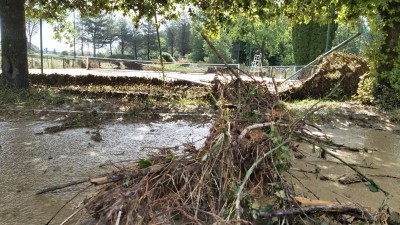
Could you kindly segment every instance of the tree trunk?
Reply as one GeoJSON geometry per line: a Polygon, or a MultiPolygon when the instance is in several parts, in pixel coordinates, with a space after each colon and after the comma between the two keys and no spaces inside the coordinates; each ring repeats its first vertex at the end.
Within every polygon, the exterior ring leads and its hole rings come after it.
{"type": "Polygon", "coordinates": [[[96,57],[96,43],[95,38],[91,39],[94,41],[92,41],[93,43],[93,57],[96,57]]]}
{"type": "Polygon", "coordinates": [[[15,88],[29,88],[28,72],[27,47],[27,41],[25,25],[25,10],[24,8],[25,0],[0,0],[1,37],[2,55],[2,73],[8,86],[15,88]]]}
{"type": "Polygon", "coordinates": [[[137,45],[135,44],[134,49],[135,59],[136,61],[138,59],[138,55],[137,52],[138,54],[137,49],[137,45]]]}
{"type": "Polygon", "coordinates": [[[150,43],[149,38],[148,36],[147,45],[147,60],[150,60],[150,43]]]}
{"type": "Polygon", "coordinates": [[[400,41],[399,43],[400,33],[400,22],[394,14],[389,11],[393,10],[397,11],[400,7],[400,2],[392,1],[388,1],[388,8],[381,8],[379,11],[381,17],[385,24],[383,28],[383,32],[386,36],[385,37],[384,42],[381,47],[381,53],[386,56],[385,60],[380,64],[378,68],[378,72],[391,71],[394,67],[396,63],[400,62],[399,47],[400,41]]]}
{"type": "Polygon", "coordinates": [[[112,41],[111,39],[109,43],[110,49],[110,55],[112,56],[113,55],[112,48],[112,41]]]}
{"type": "Polygon", "coordinates": [[[81,42],[81,55],[84,56],[84,41],[82,37],[81,42]]]}
{"type": "Polygon", "coordinates": [[[171,43],[171,54],[172,58],[174,55],[174,43],[175,45],[174,40],[175,37],[173,35],[171,43]]]}

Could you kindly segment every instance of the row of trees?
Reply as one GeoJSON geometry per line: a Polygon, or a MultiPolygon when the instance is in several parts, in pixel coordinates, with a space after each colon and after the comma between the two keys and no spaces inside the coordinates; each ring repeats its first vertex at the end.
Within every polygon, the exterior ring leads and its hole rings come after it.
{"type": "MultiPolygon", "coordinates": [[[[360,0],[326,1],[315,0],[303,1],[281,1],[271,0],[259,1],[237,0],[217,0],[213,1],[203,0],[173,0],[169,1],[161,0],[149,0],[137,1],[117,0],[87,1],[79,0],[74,1],[66,0],[43,1],[39,0],[0,0],[0,4],[2,59],[2,71],[8,86],[19,88],[25,88],[29,86],[27,64],[27,40],[25,34],[25,14],[51,20],[64,21],[69,10],[79,10],[84,17],[95,17],[103,12],[110,12],[119,11],[132,17],[137,25],[144,18],[153,20],[156,15],[161,15],[166,19],[177,18],[178,8],[187,10],[191,16],[201,14],[203,19],[200,19],[202,25],[201,31],[210,34],[222,36],[215,42],[223,49],[229,45],[229,41],[234,41],[237,46],[241,46],[242,39],[228,39],[225,34],[230,34],[232,24],[249,21],[249,27],[257,37],[251,39],[261,51],[269,52],[272,48],[267,47],[268,42],[263,42],[262,35],[257,35],[257,29],[268,26],[272,26],[283,17],[289,18],[291,25],[314,22],[321,24],[329,24],[334,19],[337,23],[348,24],[354,24],[362,16],[367,19],[376,39],[371,43],[370,64],[375,72],[371,74],[370,83],[374,84],[372,94],[377,97],[381,95],[393,97],[392,105],[400,105],[400,66],[400,0],[374,0],[364,1],[360,0]]],[[[279,46],[283,52],[288,50],[280,44],[272,46],[279,46]]],[[[240,36],[245,36],[249,33],[239,31],[240,36]]],[[[65,30],[69,26],[59,26],[60,30],[65,30]]],[[[200,41],[191,47],[201,47],[200,41]]],[[[212,55],[206,55],[208,49],[204,49],[205,57],[212,57],[212,55]]],[[[241,55],[242,48],[238,48],[237,55],[241,55]]],[[[281,44],[286,40],[278,40],[281,44]]],[[[274,56],[270,53],[265,56],[274,56]]],[[[199,52],[198,57],[202,57],[199,52]]],[[[282,58],[286,58],[284,53],[282,58]]]]}
{"type": "MultiPolygon", "coordinates": [[[[306,64],[330,48],[335,38],[335,32],[338,26],[337,24],[321,25],[315,22],[294,26],[293,33],[290,27],[290,21],[284,17],[280,17],[274,23],[264,24],[255,24],[242,16],[237,22],[220,31],[220,38],[215,40],[217,48],[229,63],[243,63],[250,64],[253,55],[257,52],[264,56],[264,65],[289,65],[293,64],[302,65],[306,64]]],[[[130,19],[116,14],[102,14],[92,18],[78,17],[73,19],[74,25],[75,39],[79,55],[106,56],[126,58],[148,60],[158,58],[158,46],[155,25],[150,21],[143,20],[137,28],[130,19]],[[107,49],[107,53],[98,54],[99,49],[107,49]]],[[[210,63],[220,63],[218,59],[206,44],[200,34],[203,22],[201,17],[190,17],[184,13],[178,20],[167,21],[161,30],[161,44],[163,52],[167,52],[176,59],[183,58],[196,62],[202,61],[210,63]]],[[[39,20],[28,18],[26,26],[29,52],[40,50],[31,44],[32,36],[38,33],[39,20]]],[[[352,35],[348,28],[341,26],[340,42],[352,35]]],[[[358,44],[356,53],[360,53],[361,46],[358,44]]]]}
{"type": "MultiPolygon", "coordinates": [[[[75,41],[79,55],[127,57],[127,58],[147,60],[158,58],[158,46],[155,25],[152,21],[142,20],[137,28],[130,18],[109,14],[100,14],[99,16],[86,18],[79,16],[74,23],[75,41]],[[102,53],[99,55],[99,49],[107,50],[106,54],[102,53]]],[[[220,30],[218,37],[214,38],[215,45],[228,63],[243,63],[250,64],[254,54],[261,53],[264,57],[264,65],[288,65],[300,62],[293,60],[292,30],[288,28],[291,22],[283,16],[273,23],[263,24],[259,23],[255,24],[243,16],[237,23],[232,24],[220,30]]],[[[168,53],[175,59],[182,58],[195,62],[221,63],[200,35],[205,20],[204,16],[190,17],[184,13],[178,20],[168,21],[163,25],[160,34],[162,51],[168,53]]],[[[30,40],[37,31],[38,26],[35,20],[29,19],[27,25],[28,49],[32,50],[30,40]]],[[[321,42],[325,43],[326,35],[320,35],[321,42]]]]}
{"type": "MultiPolygon", "coordinates": [[[[157,57],[155,53],[158,49],[157,37],[155,24],[151,21],[145,20],[140,23],[137,28],[133,22],[125,17],[116,18],[115,14],[102,14],[93,18],[88,18],[80,17],[76,23],[77,39],[77,43],[80,47],[80,54],[84,55],[85,46],[92,47],[92,56],[97,56],[97,50],[107,48],[110,56],[117,53],[123,56],[128,55],[135,59],[145,59],[149,60],[157,57]]],[[[187,17],[181,17],[180,20],[168,23],[165,30],[161,33],[163,50],[170,53],[173,57],[176,54],[184,58],[190,51],[189,41],[190,33],[190,23],[187,17]]]]}

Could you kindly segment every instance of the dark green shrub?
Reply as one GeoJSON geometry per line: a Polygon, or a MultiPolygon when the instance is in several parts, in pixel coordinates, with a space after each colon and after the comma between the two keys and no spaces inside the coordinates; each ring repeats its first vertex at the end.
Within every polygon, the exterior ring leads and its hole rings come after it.
{"type": "Polygon", "coordinates": [[[167,62],[174,62],[174,59],[171,54],[167,53],[168,52],[163,52],[162,55],[164,61],[167,62]]]}

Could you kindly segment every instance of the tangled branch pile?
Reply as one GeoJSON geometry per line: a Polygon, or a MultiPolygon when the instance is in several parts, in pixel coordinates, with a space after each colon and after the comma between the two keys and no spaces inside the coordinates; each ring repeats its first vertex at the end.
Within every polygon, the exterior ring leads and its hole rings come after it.
{"type": "MultiPolygon", "coordinates": [[[[257,217],[277,217],[304,213],[326,211],[345,214],[349,210],[336,205],[319,209],[311,208],[302,210],[294,198],[295,194],[291,187],[280,174],[289,167],[289,151],[293,146],[291,141],[293,133],[300,133],[303,125],[302,120],[292,121],[277,97],[269,92],[267,88],[256,82],[244,83],[240,80],[227,81],[215,80],[212,96],[220,113],[213,125],[204,146],[198,150],[188,144],[184,151],[178,153],[171,150],[164,150],[157,154],[150,155],[147,160],[141,160],[111,176],[90,180],[95,184],[110,183],[85,202],[86,209],[97,218],[100,224],[170,224],[172,220],[179,220],[191,224],[229,224],[236,223],[245,224],[257,217]],[[277,210],[283,208],[290,209],[284,212],[277,210]]],[[[361,217],[368,214],[363,209],[349,207],[361,217]]]]}
{"type": "Polygon", "coordinates": [[[114,181],[93,198],[87,200],[87,209],[98,217],[101,224],[114,224],[118,219],[118,213],[121,212],[121,224],[147,224],[164,223],[177,214],[186,221],[197,223],[227,222],[247,220],[251,218],[249,206],[253,199],[274,194],[278,190],[288,189],[278,171],[282,168],[287,167],[287,154],[289,143],[290,129],[286,126],[282,126],[282,112],[276,97],[257,84],[240,84],[237,80],[226,84],[217,82],[214,95],[220,108],[220,117],[216,119],[204,147],[199,150],[188,148],[182,153],[176,154],[170,151],[150,156],[148,160],[144,160],[109,177],[106,182],[114,181]],[[229,103],[236,107],[224,109],[220,102],[229,103]]]}

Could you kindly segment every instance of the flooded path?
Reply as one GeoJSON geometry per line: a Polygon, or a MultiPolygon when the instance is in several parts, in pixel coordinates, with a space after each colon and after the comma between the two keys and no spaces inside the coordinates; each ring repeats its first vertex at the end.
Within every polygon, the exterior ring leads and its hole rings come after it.
{"type": "MultiPolygon", "coordinates": [[[[181,120],[174,122],[153,121],[144,123],[126,124],[119,123],[102,125],[100,131],[103,141],[95,142],[91,140],[93,129],[85,128],[68,130],[54,134],[34,135],[44,131],[45,128],[56,124],[42,121],[6,122],[0,122],[0,225],[25,225],[29,224],[40,225],[46,224],[62,205],[88,184],[86,184],[64,189],[60,191],[43,195],[35,195],[36,192],[47,187],[67,183],[74,180],[82,179],[109,172],[116,167],[109,166],[98,167],[110,160],[114,162],[144,158],[151,149],[158,148],[179,146],[183,143],[195,141],[198,148],[204,143],[204,137],[208,135],[210,124],[199,124],[181,120]]],[[[67,206],[68,207],[50,224],[59,224],[73,212],[73,206],[79,203],[84,195],[67,206]]]]}

